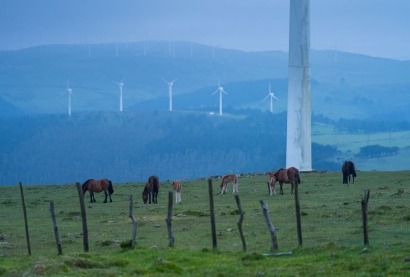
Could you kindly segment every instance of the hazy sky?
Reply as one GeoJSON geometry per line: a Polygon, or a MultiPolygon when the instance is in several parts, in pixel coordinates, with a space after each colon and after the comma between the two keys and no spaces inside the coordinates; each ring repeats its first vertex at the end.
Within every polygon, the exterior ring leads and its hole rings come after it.
{"type": "MultiPolygon", "coordinates": [[[[0,0],[0,50],[16,49],[45,44],[115,42],[130,42],[155,39],[173,41],[192,41],[217,46],[251,51],[258,50],[288,50],[289,0],[0,0]]],[[[398,59],[410,59],[410,0],[311,0],[311,49],[338,49],[344,51],[398,59]]]]}

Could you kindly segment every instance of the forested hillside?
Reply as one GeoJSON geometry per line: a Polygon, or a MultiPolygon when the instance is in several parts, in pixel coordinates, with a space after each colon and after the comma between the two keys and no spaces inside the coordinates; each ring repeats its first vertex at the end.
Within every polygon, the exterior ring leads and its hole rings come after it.
{"type": "Polygon", "coordinates": [[[71,118],[56,115],[8,120],[1,120],[1,134],[3,142],[0,147],[1,159],[0,184],[11,184],[19,182],[43,184],[82,181],[88,178],[108,178],[123,182],[146,179],[150,174],[156,174],[167,179],[204,177],[232,172],[236,173],[260,171],[268,171],[283,164],[284,158],[285,114],[273,116],[269,113],[257,113],[247,117],[233,115],[225,117],[211,116],[206,114],[162,113],[158,112],[132,113],[102,112],[98,113],[84,113],[76,115],[71,118]]]}

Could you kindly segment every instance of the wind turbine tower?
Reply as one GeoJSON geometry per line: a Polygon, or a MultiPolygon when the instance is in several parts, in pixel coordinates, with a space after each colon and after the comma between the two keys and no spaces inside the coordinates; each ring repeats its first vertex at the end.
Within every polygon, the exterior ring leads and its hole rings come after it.
{"type": "Polygon", "coordinates": [[[274,100],[279,100],[271,90],[271,87],[269,83],[269,92],[267,96],[261,101],[263,101],[268,100],[266,99],[270,98],[270,112],[273,113],[273,100],[276,99],[274,100]]]}
{"type": "Polygon", "coordinates": [[[294,166],[303,171],[312,171],[311,141],[311,92],[310,69],[309,55],[310,49],[310,0],[290,0],[289,51],[288,91],[287,129],[286,162],[286,167],[294,166]]]}
{"type": "Polygon", "coordinates": [[[173,81],[168,82],[168,81],[164,79],[164,83],[165,81],[168,85],[169,95],[169,111],[172,111],[173,110],[173,106],[172,99],[173,97],[172,90],[174,82],[178,79],[174,79],[173,81]]]}
{"type": "Polygon", "coordinates": [[[120,82],[116,82],[114,83],[118,84],[120,92],[120,104],[119,111],[122,112],[123,110],[123,88],[124,84],[123,82],[125,78],[123,78],[120,82]]]}
{"type": "Polygon", "coordinates": [[[69,85],[69,81],[67,85],[68,102],[68,116],[72,117],[71,116],[71,102],[72,90],[69,85]]]}
{"type": "Polygon", "coordinates": [[[222,94],[224,93],[228,95],[228,93],[222,88],[224,87],[221,87],[220,83],[218,83],[218,87],[217,90],[216,90],[211,94],[213,95],[217,92],[219,92],[219,114],[221,117],[223,113],[222,112],[222,94]]]}

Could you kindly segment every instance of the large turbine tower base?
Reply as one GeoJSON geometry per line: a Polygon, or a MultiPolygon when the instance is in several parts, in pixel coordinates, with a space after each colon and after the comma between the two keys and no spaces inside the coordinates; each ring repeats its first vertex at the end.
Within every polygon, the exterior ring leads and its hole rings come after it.
{"type": "Polygon", "coordinates": [[[310,46],[310,0],[290,0],[290,7],[289,60],[288,87],[288,100],[287,123],[286,167],[294,166],[303,171],[312,171],[311,140],[311,95],[310,72],[309,56],[310,46]]]}

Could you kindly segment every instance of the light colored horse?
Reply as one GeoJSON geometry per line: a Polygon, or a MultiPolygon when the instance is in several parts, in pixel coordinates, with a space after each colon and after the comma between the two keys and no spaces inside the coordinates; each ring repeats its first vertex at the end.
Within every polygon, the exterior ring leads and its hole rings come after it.
{"type": "Polygon", "coordinates": [[[181,203],[182,200],[181,195],[182,185],[181,181],[177,180],[175,181],[173,181],[172,184],[175,194],[175,199],[176,203],[181,203]]]}
{"type": "Polygon", "coordinates": [[[238,187],[238,180],[237,175],[233,174],[229,174],[222,177],[220,188],[221,186],[221,195],[226,193],[227,189],[227,185],[230,183],[232,183],[233,187],[233,193],[237,193],[239,192],[238,187]]]}
{"type": "Polygon", "coordinates": [[[269,172],[268,175],[269,175],[267,185],[268,185],[269,195],[269,196],[276,195],[275,189],[276,179],[276,178],[273,172],[269,172]]]}

